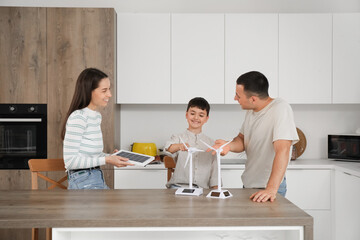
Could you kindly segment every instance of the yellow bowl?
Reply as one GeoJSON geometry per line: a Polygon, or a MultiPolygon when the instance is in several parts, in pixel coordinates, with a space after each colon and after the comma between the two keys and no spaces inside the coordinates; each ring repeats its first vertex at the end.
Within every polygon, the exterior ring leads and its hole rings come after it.
{"type": "Polygon", "coordinates": [[[157,151],[156,144],[154,143],[133,143],[132,150],[134,152],[151,156],[155,156],[157,155],[157,151]]]}

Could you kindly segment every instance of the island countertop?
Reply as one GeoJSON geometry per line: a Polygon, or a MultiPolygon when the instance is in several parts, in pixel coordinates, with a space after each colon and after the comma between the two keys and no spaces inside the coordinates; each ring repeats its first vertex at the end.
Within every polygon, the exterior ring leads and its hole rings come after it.
{"type": "Polygon", "coordinates": [[[256,189],[229,189],[234,197],[226,199],[218,199],[206,198],[207,189],[201,197],[178,196],[174,194],[175,190],[171,189],[148,190],[143,189],[139,190],[4,190],[0,191],[0,228],[42,228],[49,227],[53,228],[74,227],[176,227],[229,226],[304,226],[305,239],[312,239],[313,225],[313,218],[279,194],[274,202],[259,203],[253,202],[248,198],[256,189]]]}

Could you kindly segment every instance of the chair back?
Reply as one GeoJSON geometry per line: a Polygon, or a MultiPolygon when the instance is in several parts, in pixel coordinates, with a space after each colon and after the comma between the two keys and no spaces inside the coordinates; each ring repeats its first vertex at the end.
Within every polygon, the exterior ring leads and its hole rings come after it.
{"type": "MultiPolygon", "coordinates": [[[[39,172],[48,172],[63,171],[65,174],[65,167],[63,159],[29,159],[28,163],[31,173],[31,177],[32,189],[38,189],[38,177],[39,177],[52,184],[48,189],[52,189],[58,187],[64,189],[68,188],[62,184],[67,178],[67,174],[62,178],[60,180],[56,181],[44,175],[39,172]]],[[[39,232],[38,228],[32,228],[32,240],[39,240],[39,232]]],[[[45,234],[46,240],[52,240],[52,232],[51,228],[46,228],[46,232],[45,234]]]]}
{"type": "Polygon", "coordinates": [[[65,173],[66,168],[65,170],[64,160],[62,159],[30,159],[28,162],[29,167],[31,172],[31,175],[32,189],[38,189],[38,177],[39,177],[53,184],[47,189],[53,189],[57,187],[64,189],[68,189],[67,188],[66,186],[62,184],[66,179],[67,181],[67,175],[66,175],[62,178],[60,180],[56,181],[46,176],[39,172],[47,172],[62,171],[65,173]]]}
{"type": "Polygon", "coordinates": [[[173,158],[169,156],[165,156],[163,159],[163,160],[165,167],[166,168],[168,169],[167,174],[167,180],[168,182],[171,178],[173,172],[174,172],[176,165],[176,164],[173,158]]]}

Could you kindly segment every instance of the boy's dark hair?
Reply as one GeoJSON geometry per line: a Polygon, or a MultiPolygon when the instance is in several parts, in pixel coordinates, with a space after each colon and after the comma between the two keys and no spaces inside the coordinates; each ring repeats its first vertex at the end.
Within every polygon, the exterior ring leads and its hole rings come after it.
{"type": "Polygon", "coordinates": [[[210,106],[208,102],[204,98],[200,97],[196,97],[192,99],[191,99],[188,104],[186,112],[187,111],[188,111],[190,107],[196,107],[207,112],[207,116],[209,116],[210,108],[210,106]]]}
{"type": "Polygon", "coordinates": [[[256,71],[252,71],[244,74],[239,77],[236,81],[237,85],[242,85],[244,88],[245,93],[247,97],[256,96],[257,96],[261,99],[263,99],[269,97],[268,92],[269,84],[267,78],[261,73],[256,71]]]}

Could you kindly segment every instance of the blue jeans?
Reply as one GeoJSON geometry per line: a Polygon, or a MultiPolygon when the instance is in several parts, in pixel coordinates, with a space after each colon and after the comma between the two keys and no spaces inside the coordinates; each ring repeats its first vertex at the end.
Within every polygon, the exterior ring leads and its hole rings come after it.
{"type": "Polygon", "coordinates": [[[69,170],[68,175],[68,189],[109,189],[104,180],[102,171],[99,169],[88,169],[90,170],[85,169],[87,170],[82,170],[75,172],[69,170]]]}
{"type": "Polygon", "coordinates": [[[279,187],[278,192],[278,193],[284,197],[285,197],[287,191],[287,187],[286,178],[285,176],[279,187]]]}

